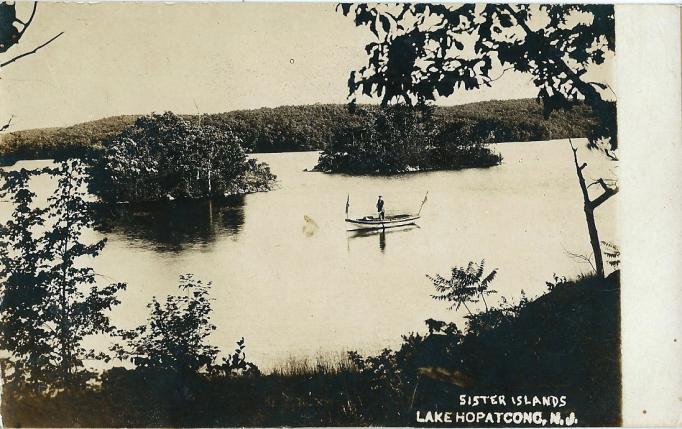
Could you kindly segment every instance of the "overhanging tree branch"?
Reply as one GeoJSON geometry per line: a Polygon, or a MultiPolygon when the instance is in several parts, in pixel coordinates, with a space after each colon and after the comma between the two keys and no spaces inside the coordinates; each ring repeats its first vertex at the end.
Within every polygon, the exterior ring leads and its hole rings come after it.
{"type": "Polygon", "coordinates": [[[27,30],[31,23],[35,15],[37,7],[38,1],[34,2],[32,12],[29,18],[25,23],[20,20],[15,20],[23,25],[23,26],[22,30],[18,33],[18,37],[17,39],[18,41],[26,30],[27,30]]]}
{"type": "Polygon", "coordinates": [[[65,33],[63,31],[58,34],[44,43],[38,46],[30,51],[16,56],[7,61],[0,64],[0,69],[20,59],[35,53],[40,49],[46,46],[65,33]]]}
{"type": "MultiPolygon", "coordinates": [[[[594,105],[596,101],[601,101],[599,94],[593,86],[582,80],[578,74],[562,59],[558,57],[552,57],[553,65],[557,66],[573,83],[574,87],[584,96],[589,105],[594,105]]],[[[526,22],[510,4],[504,4],[505,9],[512,15],[521,28],[525,31],[528,36],[539,37],[543,37],[539,35],[528,26],[526,22]]]]}
{"type": "Polygon", "coordinates": [[[603,149],[603,153],[609,158],[613,161],[617,161],[619,160],[618,157],[609,150],[607,149],[603,149]]]}
{"type": "Polygon", "coordinates": [[[501,73],[498,77],[494,78],[489,78],[491,79],[485,81],[489,84],[496,81],[502,78],[507,71],[513,70],[513,67],[508,67],[504,69],[503,69],[501,73]]]}

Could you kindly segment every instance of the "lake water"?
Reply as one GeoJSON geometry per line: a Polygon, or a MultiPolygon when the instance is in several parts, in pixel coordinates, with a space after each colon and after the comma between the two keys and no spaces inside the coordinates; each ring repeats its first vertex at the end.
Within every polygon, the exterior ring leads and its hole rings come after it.
{"type": "MultiPolygon", "coordinates": [[[[102,281],[121,281],[129,283],[121,304],[112,314],[113,323],[129,328],[146,321],[150,299],[176,293],[178,275],[191,272],[200,279],[213,282],[213,321],[218,328],[210,340],[228,353],[242,336],[246,338],[247,358],[266,369],[293,357],[331,356],[349,350],[371,352],[400,344],[400,336],[411,331],[424,331],[425,318],[462,322],[462,315],[447,310],[447,304],[432,300],[433,287],[424,274],[447,274],[452,266],[485,259],[487,267],[500,269],[492,288],[499,290],[493,301],[501,296],[518,299],[523,288],[530,297],[542,293],[554,273],[572,277],[590,268],[566,253],[590,254],[590,249],[580,193],[568,141],[501,144],[493,146],[505,157],[502,165],[493,168],[411,174],[387,177],[332,175],[302,171],[315,165],[317,152],[258,154],[257,159],[267,162],[278,177],[277,190],[243,196],[221,205],[206,202],[157,204],[129,213],[106,234],[109,240],[101,256],[93,264],[102,281]],[[416,211],[427,190],[429,194],[418,227],[361,235],[345,231],[344,214],[346,199],[350,194],[350,216],[373,214],[377,195],[384,195],[387,212],[416,211]]],[[[616,216],[617,198],[613,198],[596,210],[601,239],[617,243],[616,216]]],[[[615,176],[615,165],[596,153],[587,151],[581,141],[580,160],[588,162],[586,177],[615,176]]],[[[34,186],[46,192],[51,182],[39,179],[34,186]]],[[[9,206],[2,202],[1,217],[6,218],[9,206]]],[[[90,231],[89,239],[100,238],[103,233],[90,231]]],[[[18,166],[34,166],[42,162],[18,163],[18,166]]]]}

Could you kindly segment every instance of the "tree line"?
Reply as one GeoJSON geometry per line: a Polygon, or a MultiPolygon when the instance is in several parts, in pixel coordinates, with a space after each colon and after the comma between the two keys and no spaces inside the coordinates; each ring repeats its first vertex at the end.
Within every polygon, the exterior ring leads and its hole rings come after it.
{"type": "MultiPolygon", "coordinates": [[[[240,139],[245,150],[256,152],[272,152],[322,150],[332,141],[334,135],[347,129],[347,124],[371,125],[371,117],[359,117],[348,110],[347,106],[338,104],[320,104],[304,106],[287,106],[202,115],[178,115],[191,123],[200,123],[233,132],[240,139]]],[[[433,115],[434,121],[443,125],[469,120],[490,131],[485,143],[540,140],[587,136],[595,119],[590,110],[584,106],[577,106],[571,111],[557,113],[547,120],[543,118],[542,106],[532,99],[490,101],[447,107],[435,107],[433,115]]],[[[102,151],[109,142],[137,120],[137,114],[111,117],[66,127],[16,131],[2,135],[0,146],[0,162],[6,165],[22,159],[38,159],[72,157],[102,151]]],[[[382,108],[378,106],[361,106],[365,110],[375,112],[382,108]]]]}

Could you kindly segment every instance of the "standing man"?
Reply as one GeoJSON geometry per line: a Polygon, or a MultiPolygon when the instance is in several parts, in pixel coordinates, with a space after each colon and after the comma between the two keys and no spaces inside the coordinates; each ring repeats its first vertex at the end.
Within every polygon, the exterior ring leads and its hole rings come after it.
{"type": "Polygon", "coordinates": [[[384,218],[384,200],[383,200],[381,195],[380,195],[376,204],[377,209],[379,217],[379,218],[383,220],[384,218]]]}

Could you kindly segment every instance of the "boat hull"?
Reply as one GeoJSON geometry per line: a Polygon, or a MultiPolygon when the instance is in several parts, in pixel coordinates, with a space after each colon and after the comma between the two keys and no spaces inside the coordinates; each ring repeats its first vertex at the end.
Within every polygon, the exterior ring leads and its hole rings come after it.
{"type": "Polygon", "coordinates": [[[352,231],[372,230],[393,228],[411,225],[415,225],[420,216],[409,216],[396,219],[382,219],[345,219],[347,230],[352,231]]]}

